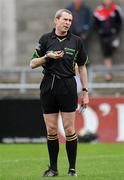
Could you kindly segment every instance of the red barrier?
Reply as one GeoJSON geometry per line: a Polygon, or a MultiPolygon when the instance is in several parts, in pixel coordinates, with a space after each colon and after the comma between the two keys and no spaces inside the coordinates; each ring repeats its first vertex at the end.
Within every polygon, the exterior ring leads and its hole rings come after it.
{"type": "MultiPolygon", "coordinates": [[[[77,132],[78,133],[89,131],[93,133],[97,133],[99,138],[99,141],[102,142],[124,142],[124,97],[117,98],[111,97],[92,97],[91,96],[90,101],[88,108],[87,108],[84,113],[79,113],[79,107],[77,108],[76,115],[76,124],[75,124],[77,132]]],[[[63,142],[64,131],[61,125],[61,119],[59,122],[59,128],[61,136],[60,141],[63,142]]],[[[79,99],[79,104],[80,102],[80,97],[79,99]]]]}

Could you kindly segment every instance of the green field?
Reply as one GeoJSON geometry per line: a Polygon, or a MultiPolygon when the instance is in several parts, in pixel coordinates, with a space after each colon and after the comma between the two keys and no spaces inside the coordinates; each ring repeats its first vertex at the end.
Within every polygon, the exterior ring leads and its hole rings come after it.
{"type": "Polygon", "coordinates": [[[34,180],[49,179],[53,178],[55,180],[68,180],[72,179],[83,180],[124,180],[124,144],[79,144],[78,148],[77,167],[77,171],[78,177],[67,177],[68,164],[65,151],[65,144],[60,145],[60,151],[58,163],[59,175],[58,177],[42,177],[42,172],[46,169],[48,165],[47,148],[46,144],[26,144],[8,145],[0,145],[0,180],[34,180]]]}

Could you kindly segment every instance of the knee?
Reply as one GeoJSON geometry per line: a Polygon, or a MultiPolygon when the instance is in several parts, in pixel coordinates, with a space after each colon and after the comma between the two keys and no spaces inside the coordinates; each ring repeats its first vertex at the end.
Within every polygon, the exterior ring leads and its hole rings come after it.
{"type": "Polygon", "coordinates": [[[65,127],[64,130],[65,130],[65,134],[66,136],[71,135],[75,133],[75,129],[72,127],[65,127]]]}
{"type": "Polygon", "coordinates": [[[52,135],[58,134],[57,133],[57,127],[55,126],[48,126],[47,129],[47,134],[52,135]]]}

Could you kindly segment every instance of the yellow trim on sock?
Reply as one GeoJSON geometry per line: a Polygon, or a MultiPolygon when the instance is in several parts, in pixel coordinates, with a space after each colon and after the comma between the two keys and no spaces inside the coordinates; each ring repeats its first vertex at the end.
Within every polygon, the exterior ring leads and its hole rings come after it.
{"type": "Polygon", "coordinates": [[[65,140],[69,141],[72,141],[77,139],[77,137],[73,137],[75,138],[67,139],[65,140]]]}
{"type": "Polygon", "coordinates": [[[72,141],[77,139],[77,135],[75,134],[71,135],[73,136],[66,136],[66,140],[68,141],[72,141]]]}
{"type": "Polygon", "coordinates": [[[48,135],[47,138],[49,140],[57,140],[58,138],[58,136],[56,135],[48,135]]]}

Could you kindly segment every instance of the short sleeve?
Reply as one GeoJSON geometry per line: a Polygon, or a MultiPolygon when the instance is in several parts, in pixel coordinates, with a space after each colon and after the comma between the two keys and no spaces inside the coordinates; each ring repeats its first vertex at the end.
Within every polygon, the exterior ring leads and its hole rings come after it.
{"type": "Polygon", "coordinates": [[[37,53],[38,56],[40,57],[45,55],[46,53],[46,40],[45,36],[42,36],[37,44],[35,49],[37,53]]]}
{"type": "Polygon", "coordinates": [[[77,58],[76,62],[78,66],[84,65],[88,63],[88,56],[84,47],[83,41],[79,38],[78,41],[78,51],[77,58]]]}

